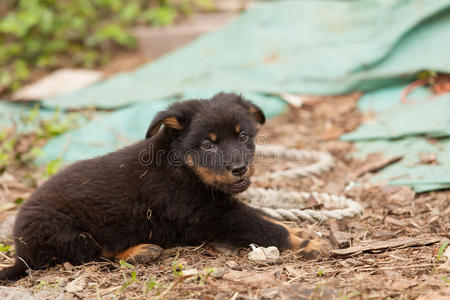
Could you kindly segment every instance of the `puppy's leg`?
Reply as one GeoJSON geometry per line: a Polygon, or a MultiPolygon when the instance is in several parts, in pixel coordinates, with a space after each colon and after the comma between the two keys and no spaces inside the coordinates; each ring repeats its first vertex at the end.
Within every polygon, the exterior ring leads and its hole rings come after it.
{"type": "Polygon", "coordinates": [[[141,244],[130,248],[115,255],[115,258],[119,260],[132,261],[138,263],[147,263],[156,259],[159,257],[163,249],[157,245],[151,244],[141,244]]]}
{"type": "Polygon", "coordinates": [[[320,237],[316,234],[306,230],[300,228],[296,228],[288,226],[276,220],[264,216],[264,218],[269,221],[279,225],[285,228],[289,233],[288,237],[291,250],[299,250],[298,252],[303,258],[310,259],[318,257],[326,257],[330,255],[331,244],[326,241],[320,237]]]}
{"type": "Polygon", "coordinates": [[[75,265],[86,263],[100,257],[101,249],[96,240],[87,232],[82,231],[77,228],[69,218],[56,213],[50,216],[45,213],[35,213],[25,219],[22,215],[28,212],[24,211],[17,219],[14,230],[16,253],[16,258],[26,263],[31,269],[37,269],[65,262],[69,262],[75,265]]]}
{"type": "Polygon", "coordinates": [[[25,271],[29,268],[34,269],[39,269],[60,263],[69,262],[72,264],[77,265],[94,260],[100,256],[100,248],[95,240],[87,233],[78,231],[70,226],[44,222],[37,224],[33,222],[27,222],[28,228],[26,229],[16,227],[15,232],[15,264],[0,271],[0,280],[16,280],[26,275],[25,271]]]}
{"type": "Polygon", "coordinates": [[[216,242],[224,242],[236,246],[242,246],[247,247],[252,243],[261,246],[275,246],[282,250],[292,249],[293,250],[298,250],[301,255],[306,258],[325,257],[329,255],[329,245],[315,234],[299,229],[292,228],[263,215],[257,210],[242,204],[221,214],[220,221],[214,230],[216,231],[216,242]]]}

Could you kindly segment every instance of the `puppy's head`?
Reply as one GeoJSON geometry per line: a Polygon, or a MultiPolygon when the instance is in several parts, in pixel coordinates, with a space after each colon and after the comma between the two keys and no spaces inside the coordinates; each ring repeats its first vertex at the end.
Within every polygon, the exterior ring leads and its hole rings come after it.
{"type": "Polygon", "coordinates": [[[254,173],[253,162],[255,147],[254,138],[260,125],[264,124],[265,117],[261,109],[249,101],[236,94],[229,94],[221,93],[208,100],[192,100],[173,104],[166,110],[159,113],[152,122],[145,137],[150,138],[158,132],[164,124],[164,134],[166,138],[171,140],[171,150],[172,154],[168,157],[181,159],[182,163],[193,170],[204,184],[227,193],[238,193],[247,189],[250,185],[250,176],[254,173]]]}

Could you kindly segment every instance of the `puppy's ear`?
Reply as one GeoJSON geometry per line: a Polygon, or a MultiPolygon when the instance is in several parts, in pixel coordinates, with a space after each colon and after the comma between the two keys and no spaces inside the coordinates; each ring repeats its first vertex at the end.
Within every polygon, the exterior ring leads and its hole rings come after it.
{"type": "Polygon", "coordinates": [[[173,132],[180,132],[188,126],[196,112],[201,104],[198,100],[190,100],[189,101],[179,102],[171,105],[167,110],[159,112],[155,117],[149,127],[146,134],[146,140],[156,134],[163,125],[168,129],[173,132]]]}
{"type": "Polygon", "coordinates": [[[258,123],[262,125],[265,123],[266,119],[265,115],[261,109],[257,106],[252,103],[250,104],[249,111],[250,113],[258,123]]]}
{"type": "Polygon", "coordinates": [[[241,106],[244,106],[250,114],[255,120],[257,122],[262,125],[265,123],[266,119],[265,115],[261,109],[256,105],[250,101],[245,99],[241,96],[238,97],[240,98],[239,102],[241,106]]]}
{"type": "Polygon", "coordinates": [[[147,139],[151,137],[157,133],[163,124],[166,128],[167,127],[178,131],[183,129],[183,117],[179,114],[170,110],[166,110],[158,113],[153,120],[148,129],[145,138],[147,139]]]}

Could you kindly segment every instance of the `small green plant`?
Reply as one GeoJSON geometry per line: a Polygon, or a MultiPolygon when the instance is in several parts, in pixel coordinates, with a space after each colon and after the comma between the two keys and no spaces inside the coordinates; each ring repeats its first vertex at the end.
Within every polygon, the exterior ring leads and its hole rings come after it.
{"type": "Polygon", "coordinates": [[[60,169],[62,164],[62,160],[59,158],[54,160],[53,160],[48,163],[43,174],[44,178],[48,178],[56,174],[60,169]]]}
{"type": "Polygon", "coordinates": [[[0,243],[0,252],[8,252],[11,248],[11,246],[5,245],[2,243],[0,243]]]}
{"type": "MultiPolygon", "coordinates": [[[[43,139],[47,139],[61,134],[65,132],[74,127],[77,123],[79,115],[73,114],[69,114],[61,115],[61,111],[55,110],[51,118],[47,119],[36,119],[33,117],[24,119],[24,124],[34,124],[37,128],[36,132],[38,138],[43,139]]],[[[34,107],[29,113],[29,115],[34,115],[34,107]]],[[[39,109],[39,107],[36,108],[39,109]]]]}
{"type": "Polygon", "coordinates": [[[14,202],[15,204],[20,205],[24,202],[25,199],[21,197],[18,197],[14,202]]]}
{"type": "Polygon", "coordinates": [[[196,275],[195,274],[194,281],[195,282],[200,286],[204,285],[207,281],[210,275],[215,272],[215,269],[213,268],[205,268],[203,272],[196,275]]]}
{"type": "MultiPolygon", "coordinates": [[[[43,154],[42,147],[47,140],[63,133],[77,126],[82,117],[80,113],[69,113],[63,114],[59,111],[55,111],[51,117],[44,119],[39,117],[40,109],[37,104],[26,113],[19,116],[19,122],[29,130],[23,133],[17,129],[17,124],[11,128],[0,132],[0,174],[8,169],[12,170],[24,167],[33,171],[36,167],[35,162],[37,158],[43,154]]],[[[46,179],[58,172],[62,164],[61,159],[56,159],[48,163],[44,171],[43,175],[46,179]]],[[[37,184],[36,178],[30,173],[22,176],[23,182],[30,187],[35,187],[37,184]]]]}
{"type": "Polygon", "coordinates": [[[135,267],[135,266],[123,260],[120,260],[119,263],[121,266],[129,269],[134,269],[135,267]]]}
{"type": "Polygon", "coordinates": [[[30,150],[27,152],[22,153],[20,157],[20,161],[24,163],[26,165],[32,165],[37,158],[44,153],[41,147],[32,146],[30,150]]]}
{"type": "Polygon", "coordinates": [[[446,278],[448,277],[443,276],[442,279],[445,283],[450,284],[450,279],[446,278]]]}
{"type": "Polygon", "coordinates": [[[59,286],[59,282],[53,283],[48,282],[48,281],[43,280],[39,280],[35,283],[34,288],[36,290],[44,289],[46,288],[57,289],[59,286]]]}
{"type": "Polygon", "coordinates": [[[172,263],[173,274],[175,277],[179,277],[183,276],[183,272],[184,266],[180,263],[176,261],[172,263]]]}
{"type": "Polygon", "coordinates": [[[436,259],[438,263],[440,261],[445,250],[449,244],[449,241],[445,241],[440,247],[438,251],[437,257],[436,259]]]}
{"type": "MultiPolygon", "coordinates": [[[[129,276],[126,275],[124,271],[122,274],[124,279],[124,283],[120,289],[121,292],[125,291],[133,282],[139,282],[139,281],[136,276],[136,270],[133,270],[129,276]]],[[[122,267],[126,269],[135,269],[135,266],[123,260],[120,260],[119,263],[121,266],[122,267]]]]}
{"type": "Polygon", "coordinates": [[[159,285],[159,284],[154,277],[151,277],[146,284],[146,291],[149,292],[150,292],[159,285]]]}
{"type": "Polygon", "coordinates": [[[0,173],[8,166],[8,162],[9,162],[11,158],[8,152],[7,154],[3,149],[0,149],[0,173]]]}
{"type": "Polygon", "coordinates": [[[215,272],[217,271],[213,268],[206,268],[204,269],[205,275],[205,283],[208,280],[209,276],[215,272]]]}
{"type": "Polygon", "coordinates": [[[21,122],[26,125],[36,125],[36,124],[38,121],[40,107],[38,104],[34,104],[36,105],[33,105],[32,109],[29,110],[27,114],[21,115],[20,118],[21,122]]]}
{"type": "Polygon", "coordinates": [[[2,144],[0,146],[0,172],[7,167],[10,161],[14,157],[13,152],[17,142],[17,137],[8,137],[4,136],[2,140],[2,144]]]}
{"type": "Polygon", "coordinates": [[[317,274],[319,277],[323,277],[324,273],[324,269],[323,268],[319,268],[317,272],[317,274]]]}
{"type": "Polygon", "coordinates": [[[144,286],[144,294],[149,293],[156,291],[155,295],[159,295],[160,293],[161,292],[157,290],[163,288],[164,286],[155,279],[157,278],[151,277],[150,277],[144,286]]]}
{"type": "Polygon", "coordinates": [[[217,270],[214,268],[205,268],[204,270],[207,276],[209,276],[215,272],[217,270]]]}
{"type": "Polygon", "coordinates": [[[122,272],[125,283],[122,285],[121,290],[122,292],[126,290],[130,284],[131,285],[134,282],[139,282],[136,277],[136,271],[134,270],[128,278],[125,274],[124,272],[123,274],[122,272]]]}

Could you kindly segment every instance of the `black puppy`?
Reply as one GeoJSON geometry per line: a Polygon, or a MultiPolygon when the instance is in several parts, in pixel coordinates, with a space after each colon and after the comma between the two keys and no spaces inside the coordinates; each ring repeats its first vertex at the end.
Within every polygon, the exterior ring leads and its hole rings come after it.
{"type": "Polygon", "coordinates": [[[270,219],[259,211],[235,199],[233,195],[248,189],[253,172],[254,138],[259,126],[265,122],[265,116],[257,106],[235,94],[220,93],[209,100],[192,100],[173,104],[168,109],[157,114],[149,128],[145,140],[110,154],[76,163],[65,169],[41,186],[20,209],[14,228],[14,237],[16,256],[16,264],[0,271],[0,280],[14,280],[24,276],[27,268],[37,269],[68,261],[73,264],[80,264],[104,257],[112,259],[134,259],[141,262],[153,257],[158,248],[155,244],[164,247],[199,244],[203,242],[212,242],[247,247],[252,243],[262,246],[275,246],[282,250],[298,248],[305,257],[312,257],[328,254],[327,244],[314,235],[300,229],[296,230],[270,219]]]}

